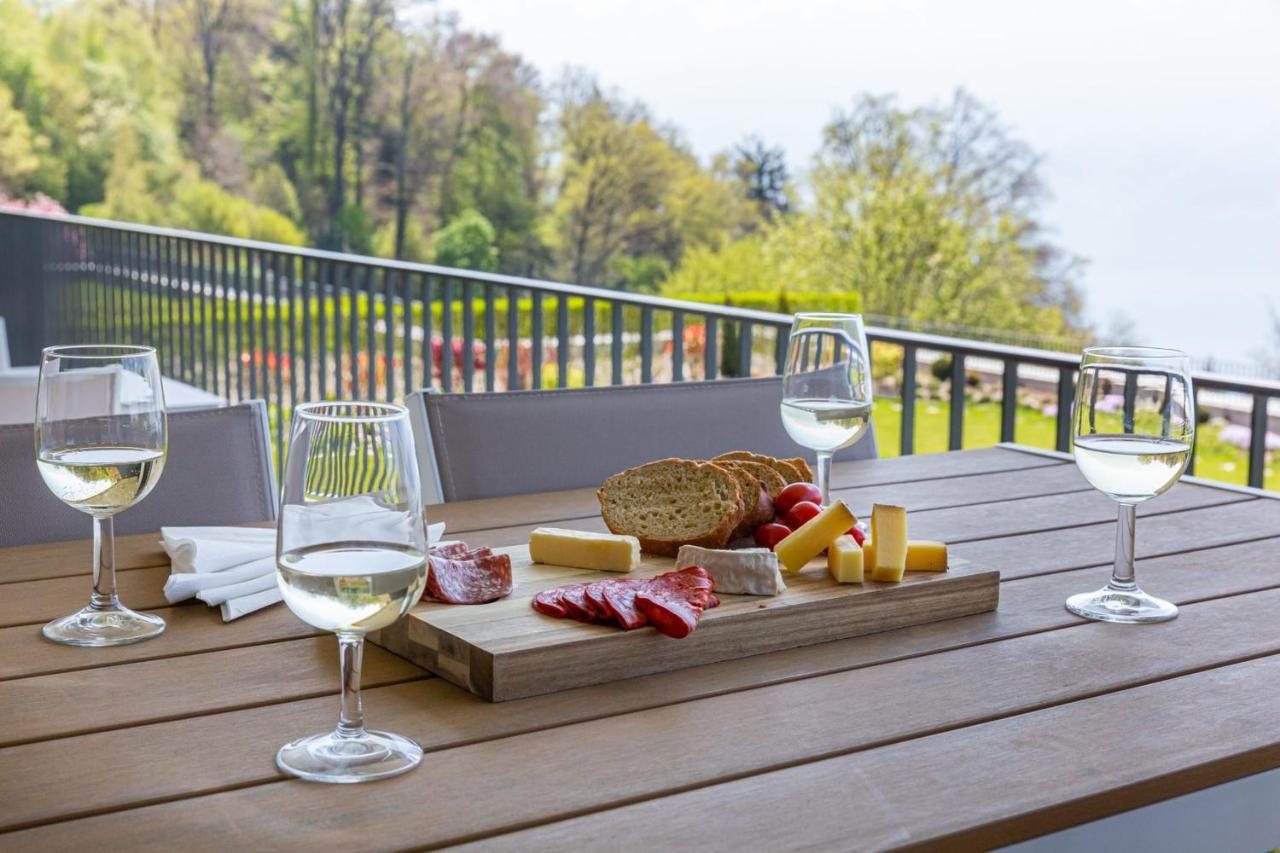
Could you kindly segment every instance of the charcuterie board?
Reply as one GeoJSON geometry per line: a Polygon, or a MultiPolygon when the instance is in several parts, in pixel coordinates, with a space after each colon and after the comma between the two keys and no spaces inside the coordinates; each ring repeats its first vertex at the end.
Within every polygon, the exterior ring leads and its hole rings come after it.
{"type": "MultiPolygon", "coordinates": [[[[514,589],[506,599],[472,607],[423,601],[396,624],[370,637],[375,643],[488,700],[496,702],[890,630],[995,610],[998,603],[999,573],[952,557],[948,572],[908,572],[901,583],[838,584],[829,577],[824,560],[813,560],[802,572],[786,575],[787,590],[776,596],[721,595],[721,605],[705,612],[695,632],[680,640],[663,636],[649,626],[632,631],[547,617],[532,609],[530,600],[537,592],[566,584],[619,577],[615,574],[532,563],[525,545],[500,550],[511,555],[514,589]]],[[[644,556],[641,567],[629,576],[649,577],[673,569],[672,558],[644,556]]]]}

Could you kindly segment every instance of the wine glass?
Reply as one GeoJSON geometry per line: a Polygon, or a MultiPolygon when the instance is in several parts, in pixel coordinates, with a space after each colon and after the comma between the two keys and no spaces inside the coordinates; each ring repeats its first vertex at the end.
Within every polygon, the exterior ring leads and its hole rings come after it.
{"type": "Polygon", "coordinates": [[[869,354],[861,315],[828,313],[802,313],[795,316],[790,334],[783,384],[781,416],[784,427],[795,442],[816,452],[817,485],[821,491],[824,506],[829,504],[830,463],[834,452],[854,444],[868,431],[872,414],[872,386],[869,354]]]}
{"type": "Polygon", "coordinates": [[[345,783],[380,779],[407,771],[418,765],[423,752],[416,742],[395,734],[365,730],[360,693],[361,665],[365,633],[390,626],[418,601],[424,588],[427,570],[427,538],[413,438],[407,411],[401,406],[367,402],[308,403],[297,407],[284,472],[282,508],[277,537],[277,581],[285,603],[303,622],[338,635],[341,673],[341,712],[336,730],[295,740],[279,749],[275,762],[284,772],[312,781],[345,783]]]}
{"type": "Polygon", "coordinates": [[[1115,564],[1109,584],[1096,592],[1074,595],[1065,602],[1069,612],[1098,621],[1130,623],[1161,622],[1177,617],[1177,606],[1147,594],[1135,582],[1134,545],[1136,505],[1169,490],[1185,471],[1194,445],[1196,414],[1187,356],[1178,350],[1138,347],[1101,347],[1084,349],[1073,411],[1074,456],[1078,467],[1092,485],[1119,503],[1115,564]]]}
{"type": "Polygon", "coordinates": [[[117,597],[114,564],[113,516],[143,499],[155,486],[163,470],[167,449],[167,425],[161,378],[154,348],[141,346],[76,345],[44,348],[39,373],[34,430],[37,467],[47,487],[64,503],[93,517],[93,589],[89,605],[77,612],[45,624],[41,633],[50,641],[79,646],[110,646],[140,641],[162,634],[166,625],[160,617],[129,610],[117,597]]]}

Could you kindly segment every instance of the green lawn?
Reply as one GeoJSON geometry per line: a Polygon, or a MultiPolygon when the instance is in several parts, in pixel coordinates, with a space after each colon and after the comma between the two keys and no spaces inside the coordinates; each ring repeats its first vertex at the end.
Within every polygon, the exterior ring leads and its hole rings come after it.
{"type": "MultiPolygon", "coordinates": [[[[1203,424],[1197,432],[1195,475],[1240,485],[1247,482],[1247,452],[1219,440],[1220,426],[1203,424]]],[[[918,400],[916,404],[915,450],[918,454],[947,451],[950,408],[949,401],[918,400]]],[[[964,448],[990,447],[1000,441],[1000,404],[992,402],[977,403],[970,401],[965,405],[964,448]]],[[[1019,406],[1016,418],[1016,441],[1031,446],[1051,449],[1055,447],[1056,420],[1030,407],[1019,406]]],[[[899,456],[902,405],[899,399],[882,398],[875,401],[875,423],[881,456],[899,456]]],[[[1270,453],[1266,467],[1265,488],[1280,491],[1280,454],[1270,453]]]]}

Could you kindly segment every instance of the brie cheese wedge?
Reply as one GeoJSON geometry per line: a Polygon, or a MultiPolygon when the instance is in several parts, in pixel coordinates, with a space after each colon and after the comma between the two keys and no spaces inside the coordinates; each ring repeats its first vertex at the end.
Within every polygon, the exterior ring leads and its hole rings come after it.
{"type": "Polygon", "coordinates": [[[763,548],[752,548],[736,550],[709,549],[691,545],[682,545],[679,550],[675,566],[677,570],[695,565],[704,569],[714,581],[714,592],[730,594],[776,595],[787,589],[780,573],[778,558],[771,550],[763,548]]]}

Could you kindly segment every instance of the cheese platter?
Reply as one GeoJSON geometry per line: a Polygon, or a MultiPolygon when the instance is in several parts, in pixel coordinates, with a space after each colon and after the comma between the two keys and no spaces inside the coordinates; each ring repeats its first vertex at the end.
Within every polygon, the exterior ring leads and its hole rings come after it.
{"type": "Polygon", "coordinates": [[[993,611],[999,603],[999,573],[948,554],[945,544],[907,539],[907,509],[877,504],[866,526],[839,499],[824,507],[811,502],[812,484],[787,484],[763,471],[769,457],[754,457],[749,465],[717,465],[714,461],[662,460],[614,476],[600,488],[600,502],[610,534],[548,528],[535,530],[527,545],[491,550],[454,542],[431,552],[427,596],[400,621],[369,639],[487,700],[498,702],[993,611]],[[762,476],[744,476],[754,465],[762,476]]]}

